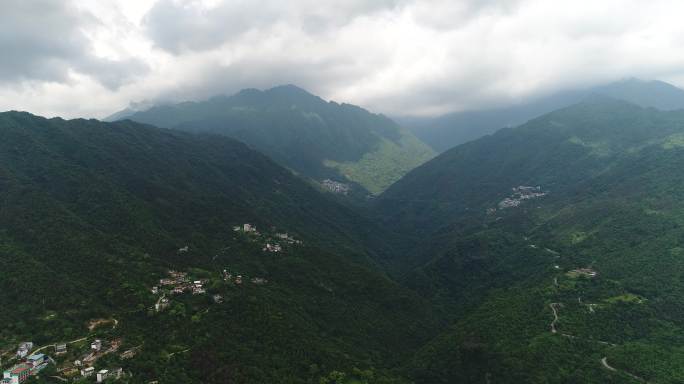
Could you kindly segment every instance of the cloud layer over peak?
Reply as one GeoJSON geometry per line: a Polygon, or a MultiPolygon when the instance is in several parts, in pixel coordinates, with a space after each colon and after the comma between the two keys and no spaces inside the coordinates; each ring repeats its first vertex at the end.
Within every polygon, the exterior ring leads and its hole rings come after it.
{"type": "Polygon", "coordinates": [[[582,87],[633,76],[660,79],[684,85],[684,31],[679,20],[684,4],[671,0],[656,0],[646,3],[637,0],[571,1],[515,0],[511,1],[381,0],[314,1],[178,0],[67,0],[7,1],[0,16],[0,49],[9,54],[0,56],[0,109],[23,109],[49,115],[101,117],[134,101],[175,101],[206,98],[219,93],[232,93],[247,87],[264,88],[293,82],[325,98],[354,103],[386,114],[434,114],[517,102],[522,99],[566,88],[582,87]]]}

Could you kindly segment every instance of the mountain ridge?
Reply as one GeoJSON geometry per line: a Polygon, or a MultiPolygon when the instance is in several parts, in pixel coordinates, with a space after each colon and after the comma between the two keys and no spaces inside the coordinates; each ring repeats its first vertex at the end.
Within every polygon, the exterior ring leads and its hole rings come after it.
{"type": "Polygon", "coordinates": [[[679,316],[684,287],[681,283],[681,230],[684,220],[681,164],[684,160],[684,110],[662,111],[604,97],[592,97],[587,101],[546,114],[517,127],[504,129],[447,151],[407,175],[378,198],[379,216],[418,244],[405,253],[406,284],[455,317],[453,326],[419,350],[407,369],[418,383],[480,382],[550,382],[627,383],[625,372],[651,382],[677,382],[681,376],[679,340],[659,335],[679,333],[684,326],[679,316]],[[656,370],[651,366],[656,356],[662,359],[656,370]],[[606,369],[604,362],[609,360],[615,371],[606,369]]]}
{"type": "MultiPolygon", "coordinates": [[[[373,259],[385,251],[373,252],[375,224],[307,184],[265,156],[232,139],[214,135],[185,133],[131,122],[103,123],[96,120],[47,119],[20,112],[0,113],[0,187],[4,192],[0,207],[0,267],[5,275],[0,281],[0,304],[13,310],[1,312],[0,349],[7,350],[28,339],[43,347],[67,340],[119,340],[125,349],[134,348],[139,357],[127,361],[114,352],[94,364],[99,369],[120,366],[135,373],[134,382],[164,381],[203,382],[316,382],[337,371],[382,377],[402,383],[401,375],[390,371],[433,334],[441,322],[424,300],[388,277],[373,259]],[[181,271],[204,283],[206,291],[193,290],[193,294],[151,293],[171,271],[181,271]],[[113,319],[116,327],[85,327],[98,319],[113,319]],[[256,226],[258,233],[240,230],[246,222],[256,226]]],[[[85,345],[69,345],[69,355],[53,357],[60,367],[71,365],[85,345]]]]}
{"type": "Polygon", "coordinates": [[[634,78],[624,80],[584,89],[563,91],[520,104],[502,108],[466,111],[449,114],[429,119],[408,119],[405,124],[416,136],[433,147],[436,151],[441,152],[455,146],[495,132],[503,128],[516,126],[555,110],[575,104],[594,95],[601,95],[627,101],[645,107],[652,107],[663,110],[684,109],[684,91],[670,84],[656,80],[647,81],[634,78]]]}
{"type": "Polygon", "coordinates": [[[115,115],[118,119],[126,118],[162,127],[195,132],[207,132],[221,134],[235,138],[248,144],[296,172],[319,182],[325,179],[354,184],[374,194],[379,193],[409,170],[433,156],[432,150],[384,115],[373,114],[362,108],[345,103],[328,102],[294,85],[286,85],[265,90],[245,89],[232,96],[220,95],[201,102],[190,102],[162,105],[125,116],[121,114],[115,115]]]}

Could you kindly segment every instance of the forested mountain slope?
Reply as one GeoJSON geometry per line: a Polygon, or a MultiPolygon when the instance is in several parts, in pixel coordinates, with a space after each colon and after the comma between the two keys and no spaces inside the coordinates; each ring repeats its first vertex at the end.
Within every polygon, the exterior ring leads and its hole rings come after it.
{"type": "MultiPolygon", "coordinates": [[[[315,382],[337,370],[351,375],[399,378],[390,372],[435,331],[437,322],[426,302],[378,272],[373,259],[386,252],[371,236],[381,229],[334,202],[264,156],[231,139],[164,130],[131,122],[103,123],[93,120],[44,119],[23,112],[0,113],[0,271],[0,303],[5,310],[0,315],[0,353],[12,350],[20,340],[33,340],[39,347],[70,340],[121,339],[125,348],[136,348],[138,358],[125,360],[113,354],[95,365],[100,369],[117,365],[134,374],[129,382],[195,382],[200,383],[315,382]],[[149,292],[173,268],[206,283],[206,293],[163,296],[149,292]],[[113,329],[87,328],[88,320],[116,318],[113,329]],[[260,233],[235,231],[233,226],[254,223],[260,233]],[[266,244],[279,242],[282,250],[267,250],[266,244]],[[154,305],[171,298],[161,312],[154,305]],[[275,234],[285,232],[297,240],[287,240],[275,234]],[[220,303],[211,301],[211,295],[221,295],[220,303]]],[[[72,351],[65,364],[78,358],[72,351]]]]}
{"type": "MultiPolygon", "coordinates": [[[[264,156],[231,139],[155,128],[127,121],[113,123],[79,120],[46,119],[18,112],[0,114],[0,187],[3,191],[0,220],[0,302],[3,306],[0,353],[29,338],[42,346],[69,340],[122,339],[123,348],[137,348],[137,358],[125,359],[115,353],[96,362],[97,369],[120,365],[133,374],[127,382],[171,381],[213,383],[506,383],[677,383],[683,380],[684,237],[684,111],[665,112],[603,97],[594,98],[448,151],[408,174],[379,197],[373,212],[376,223],[333,201],[264,156]],[[171,270],[183,271],[207,289],[197,294],[150,293],[171,270]],[[116,319],[112,327],[86,328],[92,319],[116,319]],[[378,263],[402,274],[398,284],[378,269],[378,263]],[[233,228],[244,223],[256,224],[257,232],[233,228]]],[[[79,355],[57,358],[60,367],[79,355]]]]}
{"type": "Polygon", "coordinates": [[[428,233],[462,218],[464,213],[484,211],[512,193],[512,188],[522,185],[540,186],[551,195],[569,196],[575,193],[579,183],[605,172],[617,161],[652,143],[677,139],[673,134],[682,132],[684,125],[681,112],[662,112],[607,98],[596,97],[585,102],[547,114],[519,127],[501,130],[495,134],[454,148],[413,171],[389,188],[378,200],[377,206],[389,224],[414,226],[422,233],[428,233]]]}
{"type": "Polygon", "coordinates": [[[325,101],[295,86],[282,86],[263,91],[248,89],[231,96],[218,96],[203,102],[189,102],[173,105],[159,106],[131,114],[119,113],[114,117],[118,120],[125,118],[162,127],[195,132],[210,132],[232,137],[244,142],[298,173],[318,181],[329,179],[346,183],[356,183],[372,193],[379,193],[410,170],[434,156],[432,150],[411,134],[386,117],[374,114],[356,106],[325,101]]]}
{"type": "Polygon", "coordinates": [[[684,331],[681,310],[684,306],[684,259],[680,258],[684,220],[684,172],[680,166],[684,161],[684,112],[664,112],[610,99],[596,98],[536,119],[520,127],[502,130],[494,135],[454,148],[409,174],[380,197],[380,207],[388,219],[408,234],[418,231],[421,245],[408,256],[407,264],[420,265],[405,277],[407,283],[455,318],[454,326],[417,353],[409,370],[418,383],[482,382],[520,383],[575,382],[590,383],[681,382],[684,342],[679,335],[684,331]]]}

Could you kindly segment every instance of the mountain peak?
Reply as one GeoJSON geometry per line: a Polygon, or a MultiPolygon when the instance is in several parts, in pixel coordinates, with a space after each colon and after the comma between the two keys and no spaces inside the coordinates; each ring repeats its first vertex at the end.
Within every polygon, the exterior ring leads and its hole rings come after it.
{"type": "Polygon", "coordinates": [[[360,108],[326,101],[295,85],[287,84],[265,90],[245,89],[232,96],[218,96],[207,101],[177,104],[164,108],[158,107],[126,116],[132,120],[162,127],[197,132],[208,132],[228,136],[244,142],[298,173],[317,181],[328,179],[353,183],[363,192],[379,193],[409,170],[432,157],[432,151],[408,132],[404,131],[393,121],[360,108]]]}
{"type": "Polygon", "coordinates": [[[316,102],[317,103],[326,101],[311,93],[306,90],[295,85],[289,84],[274,87],[264,91],[264,93],[268,95],[272,95],[276,97],[282,97],[287,98],[292,100],[316,102]]]}
{"type": "MultiPolygon", "coordinates": [[[[290,95],[288,96],[297,95],[303,95],[311,97],[317,97],[306,90],[302,88],[292,84],[283,84],[285,85],[280,85],[270,88],[261,90],[257,88],[245,88],[241,90],[235,94],[236,96],[243,95],[258,95],[269,94],[290,95]]],[[[229,97],[231,96],[221,95],[220,97],[229,97]]]]}
{"type": "Polygon", "coordinates": [[[630,78],[598,87],[592,90],[595,93],[599,93],[613,98],[625,100],[644,107],[653,107],[662,110],[669,110],[684,109],[684,90],[678,88],[671,84],[657,80],[644,80],[636,78],[630,78]]]}
{"type": "Polygon", "coordinates": [[[293,84],[283,84],[285,85],[280,85],[273,87],[268,90],[268,92],[282,92],[297,93],[301,93],[313,96],[312,94],[304,89],[293,84]]]}

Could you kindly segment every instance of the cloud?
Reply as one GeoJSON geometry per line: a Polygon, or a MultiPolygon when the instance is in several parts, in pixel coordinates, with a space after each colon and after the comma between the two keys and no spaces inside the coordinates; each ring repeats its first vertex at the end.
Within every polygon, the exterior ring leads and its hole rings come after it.
{"type": "Polygon", "coordinates": [[[357,103],[386,113],[436,114],[463,109],[481,108],[492,103],[503,104],[562,88],[580,87],[632,76],[670,79],[684,74],[684,56],[677,52],[679,29],[674,10],[684,8],[675,1],[655,1],[646,5],[637,1],[602,1],[551,2],[540,0],[486,1],[353,1],[349,2],[291,1],[217,1],[212,2],[159,0],[146,16],[144,25],[149,37],[157,47],[176,57],[202,57],[200,74],[190,83],[181,83],[164,94],[169,99],[188,97],[199,98],[248,86],[266,87],[282,83],[295,83],[329,98],[357,103]]]}
{"type": "Polygon", "coordinates": [[[0,14],[0,49],[3,53],[0,57],[0,84],[15,85],[25,82],[53,82],[62,83],[71,81],[73,72],[89,75],[110,89],[115,90],[123,84],[134,79],[136,75],[144,73],[147,67],[143,62],[133,59],[119,61],[100,57],[94,54],[92,44],[86,32],[100,27],[99,22],[93,15],[83,12],[69,2],[49,0],[5,0],[2,5],[3,10],[0,14]]]}
{"type": "Polygon", "coordinates": [[[287,25],[303,29],[310,33],[320,33],[343,25],[359,15],[367,15],[377,11],[395,7],[406,2],[399,0],[355,0],[324,2],[312,0],[285,1],[273,0],[187,1],[175,0],[158,0],[145,18],[145,28],[157,46],[175,54],[185,52],[211,49],[235,42],[249,32],[265,32],[287,25]]]}
{"type": "Polygon", "coordinates": [[[657,78],[684,86],[684,30],[678,17],[684,12],[684,4],[674,0],[654,0],[647,3],[638,0],[570,1],[524,0],[346,0],[158,0],[38,1],[6,0],[0,19],[0,49],[13,54],[0,56],[0,83],[8,86],[1,91],[0,108],[17,107],[47,114],[104,116],[135,101],[176,101],[202,99],[221,93],[233,93],[247,87],[264,88],[290,82],[328,99],[358,104],[375,111],[391,114],[434,114],[506,104],[568,88],[584,87],[633,76],[649,79],[657,78]]]}

